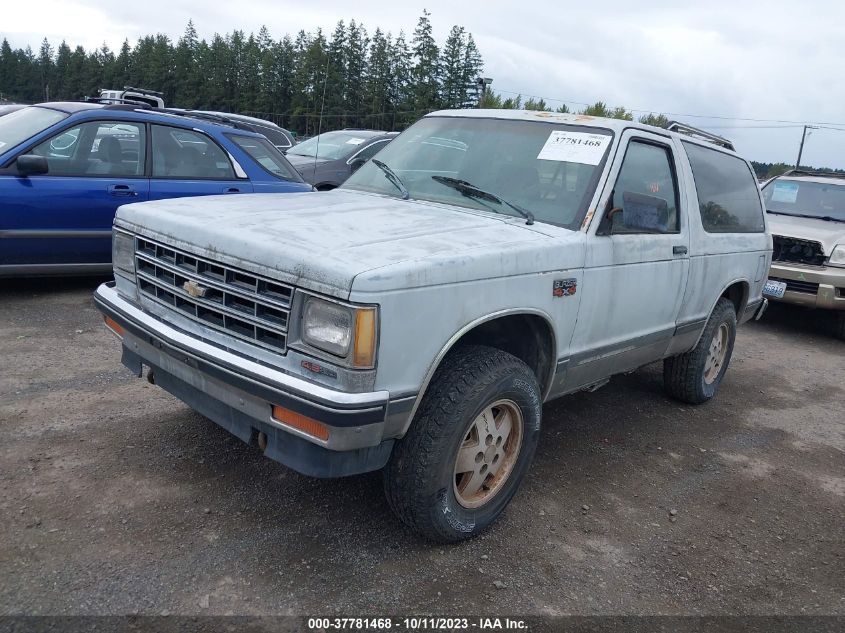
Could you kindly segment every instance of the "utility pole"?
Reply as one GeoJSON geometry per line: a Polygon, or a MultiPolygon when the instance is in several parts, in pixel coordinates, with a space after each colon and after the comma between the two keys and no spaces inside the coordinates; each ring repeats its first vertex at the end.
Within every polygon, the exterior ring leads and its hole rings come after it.
{"type": "Polygon", "coordinates": [[[800,168],[800,164],[803,151],[804,144],[808,129],[819,129],[815,126],[804,125],[802,135],[801,142],[799,147],[799,151],[795,167],[796,170],[800,168]]]}

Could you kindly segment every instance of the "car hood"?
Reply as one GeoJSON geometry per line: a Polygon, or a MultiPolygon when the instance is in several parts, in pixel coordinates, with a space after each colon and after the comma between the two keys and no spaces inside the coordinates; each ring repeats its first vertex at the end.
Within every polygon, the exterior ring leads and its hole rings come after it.
{"type": "Polygon", "coordinates": [[[773,235],[778,235],[815,241],[821,243],[825,254],[829,256],[835,244],[845,244],[845,223],[841,222],[807,218],[795,217],[779,214],[768,213],[767,220],[770,231],[773,235]]]}
{"type": "MultiPolygon", "coordinates": [[[[125,205],[118,210],[115,225],[206,258],[347,299],[357,276],[368,271],[378,272],[362,278],[355,288],[367,291],[430,285],[497,276],[495,261],[504,262],[504,251],[521,252],[518,267],[543,267],[537,257],[536,244],[540,241],[550,242],[549,230],[574,237],[574,232],[542,225],[526,226],[521,218],[499,217],[444,205],[343,190],[321,193],[254,194],[171,199],[125,205]],[[384,271],[401,265],[417,271],[432,268],[429,274],[408,276],[384,271]],[[467,260],[490,260],[484,265],[467,265],[467,260]]],[[[532,271],[501,270],[501,275],[532,271]]]]}

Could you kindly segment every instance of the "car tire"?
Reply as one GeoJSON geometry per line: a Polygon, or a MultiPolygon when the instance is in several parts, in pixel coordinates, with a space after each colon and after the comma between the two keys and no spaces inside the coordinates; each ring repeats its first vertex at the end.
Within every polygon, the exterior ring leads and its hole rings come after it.
{"type": "Polygon", "coordinates": [[[711,399],[715,394],[726,372],[732,355],[736,334],[736,312],[733,303],[727,299],[720,298],[713,311],[695,348],[686,353],[665,359],[663,367],[664,387],[669,395],[679,400],[692,404],[701,404],[711,399]]]}
{"type": "Polygon", "coordinates": [[[389,504],[401,521],[419,535],[429,540],[442,543],[456,542],[476,536],[496,520],[516,492],[534,456],[540,432],[542,405],[540,389],[535,375],[523,361],[501,350],[475,345],[462,347],[450,353],[438,368],[405,437],[396,445],[384,473],[384,487],[389,504]]]}

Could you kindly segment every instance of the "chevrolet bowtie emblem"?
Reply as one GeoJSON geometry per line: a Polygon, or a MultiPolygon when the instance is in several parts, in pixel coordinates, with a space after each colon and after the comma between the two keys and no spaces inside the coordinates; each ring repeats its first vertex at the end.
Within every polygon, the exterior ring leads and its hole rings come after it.
{"type": "Polygon", "coordinates": [[[201,286],[192,280],[188,281],[184,282],[182,286],[185,291],[186,292],[193,297],[198,298],[204,297],[207,291],[207,288],[201,286]]]}

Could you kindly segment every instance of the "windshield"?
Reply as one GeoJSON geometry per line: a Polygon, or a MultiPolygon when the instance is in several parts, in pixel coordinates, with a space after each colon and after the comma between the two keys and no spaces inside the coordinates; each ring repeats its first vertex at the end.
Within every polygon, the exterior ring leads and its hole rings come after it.
{"type": "Polygon", "coordinates": [[[265,170],[281,179],[299,182],[301,180],[283,157],[279,150],[266,139],[233,134],[226,134],[232,140],[265,170]]]}
{"type": "Polygon", "coordinates": [[[355,131],[336,131],[325,133],[302,142],[296,145],[286,153],[290,154],[332,160],[342,158],[352,154],[358,147],[372,135],[355,131]]]}
{"type": "Polygon", "coordinates": [[[58,122],[66,118],[69,114],[50,109],[38,107],[27,107],[0,117],[0,153],[9,150],[58,122]]]}
{"type": "Polygon", "coordinates": [[[767,211],[773,213],[824,218],[831,218],[835,220],[845,222],[845,185],[821,182],[775,179],[764,187],[763,196],[767,211]]]}
{"type": "MultiPolygon", "coordinates": [[[[377,156],[403,181],[411,198],[457,205],[521,217],[520,213],[507,203],[520,207],[533,215],[536,220],[575,229],[579,227],[595,187],[612,137],[608,130],[535,121],[460,117],[429,117],[421,120],[386,146],[377,156]],[[467,184],[498,197],[503,203],[496,203],[477,195],[468,195],[467,184]],[[449,184],[451,179],[461,180],[465,185],[449,184]]],[[[364,165],[345,183],[343,187],[391,195],[400,195],[399,190],[385,176],[384,172],[371,162],[364,165]]]]}

